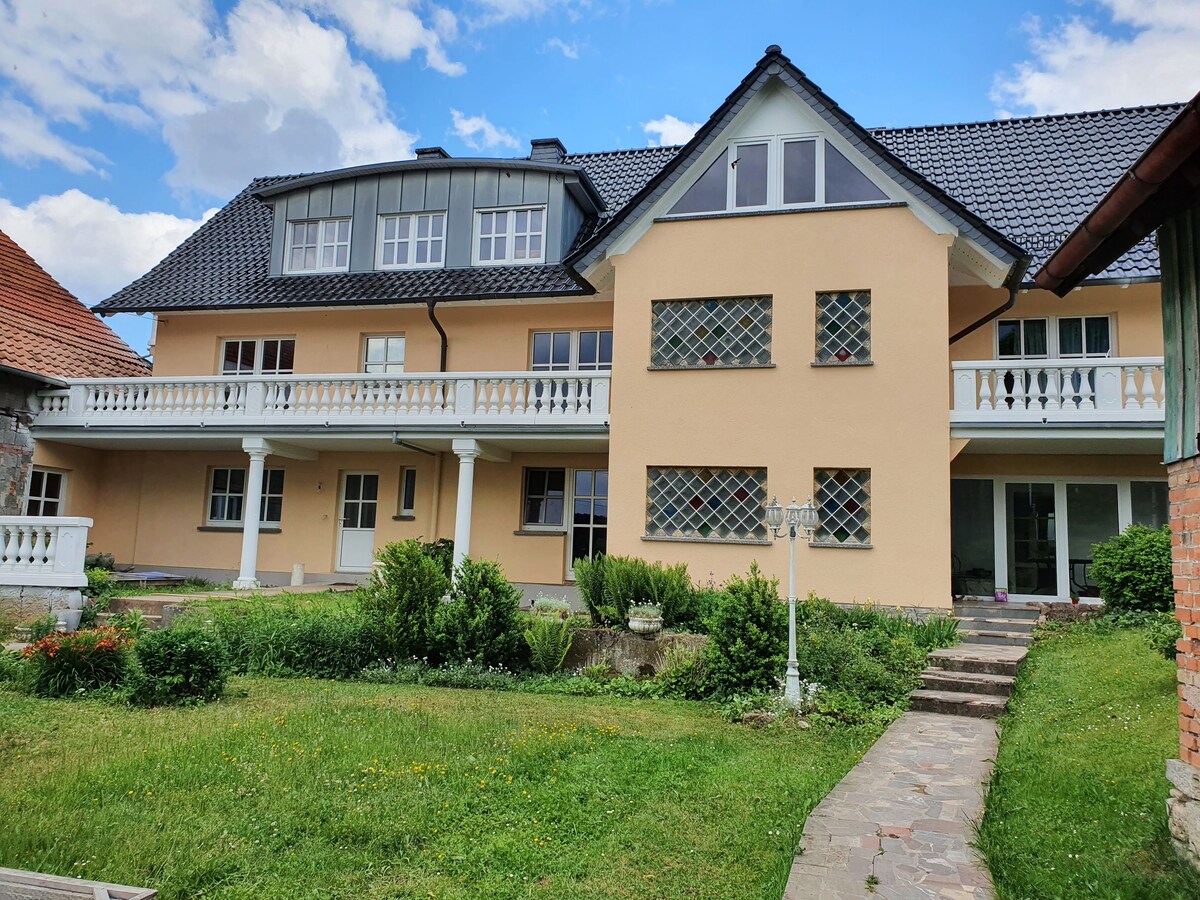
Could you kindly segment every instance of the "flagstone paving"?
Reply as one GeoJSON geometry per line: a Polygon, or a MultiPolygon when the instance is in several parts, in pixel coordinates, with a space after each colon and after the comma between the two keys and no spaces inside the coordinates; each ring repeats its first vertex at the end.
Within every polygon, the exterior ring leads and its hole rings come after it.
{"type": "Polygon", "coordinates": [[[842,900],[860,898],[983,900],[994,897],[987,867],[968,844],[973,836],[972,824],[982,815],[986,784],[999,743],[995,722],[937,713],[909,712],[893,723],[876,744],[809,816],[784,894],[784,900],[842,900]]]}

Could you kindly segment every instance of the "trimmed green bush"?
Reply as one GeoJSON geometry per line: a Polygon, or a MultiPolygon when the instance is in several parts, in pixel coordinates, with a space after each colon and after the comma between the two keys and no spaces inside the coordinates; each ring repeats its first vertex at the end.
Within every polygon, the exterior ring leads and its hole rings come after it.
{"type": "Polygon", "coordinates": [[[130,679],[128,695],[131,703],[141,706],[175,705],[216,700],[223,694],[231,666],[224,645],[213,634],[194,627],[181,626],[148,633],[135,644],[135,653],[139,666],[130,679]]]}
{"type": "Polygon", "coordinates": [[[42,697],[62,697],[118,685],[124,680],[130,665],[130,640],[117,629],[103,627],[71,633],[55,632],[40,639],[26,649],[22,682],[29,692],[42,697]]]}
{"type": "Polygon", "coordinates": [[[460,664],[470,661],[486,666],[517,667],[522,647],[522,627],[519,617],[520,593],[504,576],[496,562],[464,559],[459,568],[457,580],[451,590],[449,603],[439,604],[435,615],[440,655],[445,662],[460,664]]]}
{"type": "Polygon", "coordinates": [[[359,594],[362,610],[377,624],[386,642],[388,654],[395,659],[424,658],[437,655],[435,619],[438,608],[452,585],[442,563],[426,554],[417,540],[386,544],[379,552],[377,564],[368,583],[359,594]]]}
{"type": "Polygon", "coordinates": [[[747,577],[732,576],[719,600],[710,620],[710,631],[704,659],[709,689],[717,698],[727,698],[737,694],[750,694],[776,691],[786,660],[787,630],[787,607],[778,600],[778,580],[764,578],[755,562],[747,577]]]}
{"type": "Polygon", "coordinates": [[[424,554],[439,563],[447,577],[451,577],[453,570],[454,540],[446,538],[440,538],[434,541],[422,543],[420,548],[424,554]]]}
{"type": "Polygon", "coordinates": [[[1121,534],[1093,547],[1094,561],[1089,574],[1099,587],[1102,598],[1110,611],[1166,611],[1173,608],[1174,596],[1171,557],[1171,541],[1169,525],[1158,529],[1136,524],[1130,526],[1121,534]]]}

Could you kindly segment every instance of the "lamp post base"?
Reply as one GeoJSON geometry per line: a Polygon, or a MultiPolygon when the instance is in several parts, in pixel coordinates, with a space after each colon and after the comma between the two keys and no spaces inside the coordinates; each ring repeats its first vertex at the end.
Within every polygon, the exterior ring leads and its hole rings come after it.
{"type": "Polygon", "coordinates": [[[785,701],[794,706],[798,706],[801,700],[800,681],[798,671],[798,662],[794,659],[788,661],[785,679],[785,684],[784,697],[785,701]]]}

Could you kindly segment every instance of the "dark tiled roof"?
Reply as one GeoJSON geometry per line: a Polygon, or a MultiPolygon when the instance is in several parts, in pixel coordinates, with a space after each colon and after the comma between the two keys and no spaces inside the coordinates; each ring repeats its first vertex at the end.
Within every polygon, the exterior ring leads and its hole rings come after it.
{"type": "Polygon", "coordinates": [[[0,231],[0,366],[51,378],[84,377],[143,376],[150,374],[148,365],[101,320],[56,281],[4,232],[0,231]]]}
{"type": "Polygon", "coordinates": [[[270,277],[269,268],[272,216],[271,208],[253,194],[300,176],[258,178],[148,273],[97,306],[107,311],[168,310],[417,303],[432,300],[572,295],[588,293],[563,265],[488,267],[270,277]]]}
{"type": "Polygon", "coordinates": [[[634,195],[664,167],[679,152],[680,146],[665,146],[626,150],[571,154],[564,157],[564,164],[580,167],[585,171],[607,206],[604,213],[585,222],[573,244],[572,251],[588,240],[595,231],[622,209],[634,195]]]}
{"type": "MultiPolygon", "coordinates": [[[[1029,272],[1034,273],[1178,112],[1183,104],[1165,105],[939,126],[872,130],[872,134],[895,154],[1034,256],[1029,272]]],[[[1145,240],[1102,273],[1097,278],[1158,277],[1158,254],[1152,238],[1145,240]]]]}

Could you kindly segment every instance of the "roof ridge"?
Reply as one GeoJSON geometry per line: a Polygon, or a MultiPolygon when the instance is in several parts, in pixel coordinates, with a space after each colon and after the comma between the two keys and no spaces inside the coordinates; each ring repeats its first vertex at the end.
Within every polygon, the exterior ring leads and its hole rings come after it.
{"type": "Polygon", "coordinates": [[[999,125],[1047,120],[1069,119],[1123,113],[1143,112],[1164,109],[1178,109],[1185,105],[1187,101],[1175,101],[1173,102],[1121,107],[1109,107],[1091,110],[1024,116],[1017,116],[983,120],[904,126],[877,126],[867,129],[873,133],[884,132],[892,133],[942,129],[966,128],[974,126],[999,125]]]}
{"type": "Polygon", "coordinates": [[[567,157],[596,156],[607,156],[630,153],[643,153],[649,151],[670,150],[677,151],[683,147],[683,144],[675,144],[671,145],[651,145],[643,147],[629,148],[620,148],[609,150],[572,151],[564,155],[567,157]]]}

